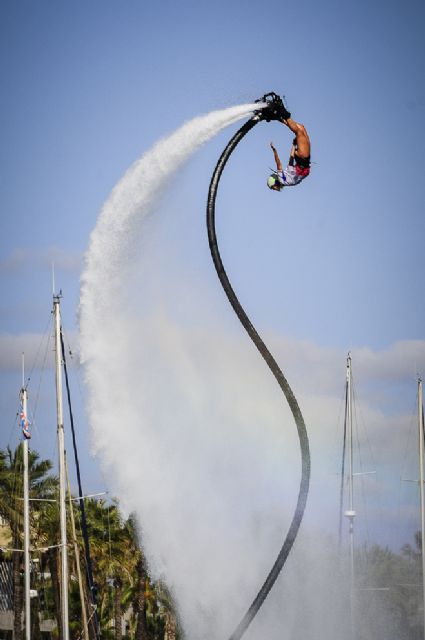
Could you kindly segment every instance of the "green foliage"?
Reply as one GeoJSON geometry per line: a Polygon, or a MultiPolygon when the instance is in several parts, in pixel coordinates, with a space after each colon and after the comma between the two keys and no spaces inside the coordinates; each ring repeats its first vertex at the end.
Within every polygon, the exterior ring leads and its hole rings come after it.
{"type": "MultiPolygon", "coordinates": [[[[127,637],[145,640],[163,640],[165,626],[165,613],[174,615],[171,598],[163,586],[154,584],[149,578],[138,539],[134,518],[123,519],[117,502],[91,499],[85,502],[94,578],[98,594],[98,614],[103,638],[117,639],[121,637],[119,630],[124,615],[129,632],[127,637]]],[[[40,635],[39,622],[56,620],[56,626],[51,633],[52,637],[59,637],[60,615],[58,593],[60,536],[58,499],[58,478],[51,473],[52,465],[49,460],[40,460],[37,452],[29,451],[29,491],[31,500],[30,519],[32,559],[31,588],[37,590],[38,596],[31,601],[34,640],[40,635]]],[[[0,514],[11,531],[14,548],[22,548],[23,528],[23,460],[22,445],[13,452],[8,448],[0,451],[0,514]]],[[[70,526],[68,531],[70,580],[69,587],[69,618],[71,638],[82,638],[82,608],[76,570],[76,565],[72,550],[72,534],[70,526]]],[[[77,540],[86,596],[86,607],[88,602],[85,580],[86,570],[79,509],[74,505],[74,513],[77,526],[77,540]]],[[[19,590],[22,601],[22,554],[15,554],[17,561],[19,590]]],[[[95,638],[90,608],[88,608],[90,638],[95,638]]],[[[10,552],[1,556],[10,557],[10,552]]]]}
{"type": "Polygon", "coordinates": [[[388,640],[414,640],[422,634],[423,620],[420,611],[420,602],[422,598],[422,580],[420,556],[420,552],[409,545],[405,545],[399,554],[374,544],[370,549],[365,546],[358,550],[355,564],[358,576],[356,594],[356,620],[359,640],[366,640],[384,637],[388,640]]]}
{"type": "MultiPolygon", "coordinates": [[[[165,585],[150,578],[140,544],[137,528],[133,517],[123,518],[117,500],[88,499],[85,503],[94,579],[97,589],[98,614],[103,639],[119,640],[123,637],[134,640],[163,640],[167,632],[178,638],[182,636],[172,596],[165,585]],[[122,620],[127,633],[121,637],[122,620]]],[[[354,596],[354,609],[358,640],[374,640],[379,637],[388,640],[415,640],[422,635],[422,610],[421,538],[417,533],[413,544],[405,544],[399,553],[376,545],[369,547],[364,546],[356,551],[356,586],[354,596]]],[[[60,637],[60,616],[58,596],[59,554],[59,511],[57,502],[35,501],[31,505],[31,543],[33,564],[31,588],[38,590],[38,597],[31,602],[32,616],[36,621],[57,620],[51,637],[60,637]]],[[[9,526],[15,548],[22,547],[23,522],[22,446],[15,450],[0,450],[0,514],[9,526]]],[[[49,460],[40,460],[37,452],[29,451],[30,497],[36,499],[43,498],[54,499],[58,492],[58,480],[51,472],[52,466],[49,460]]],[[[72,544],[72,531],[68,528],[70,582],[69,591],[70,627],[71,639],[83,638],[82,607],[72,544]]],[[[85,560],[79,508],[73,501],[77,532],[77,541],[88,611],[90,640],[95,637],[90,608],[87,595],[85,560]]],[[[346,604],[349,599],[349,580],[345,580],[347,593],[338,595],[346,604]]],[[[41,635],[36,624],[31,633],[35,640],[41,635]]],[[[21,555],[14,554],[19,561],[16,566],[22,571],[21,555]]]]}

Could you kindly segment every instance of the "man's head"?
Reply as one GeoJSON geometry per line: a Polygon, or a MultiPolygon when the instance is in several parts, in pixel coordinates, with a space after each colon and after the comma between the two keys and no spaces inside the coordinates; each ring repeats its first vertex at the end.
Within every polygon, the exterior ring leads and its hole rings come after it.
{"type": "Polygon", "coordinates": [[[272,173],[268,178],[267,183],[268,187],[272,190],[281,191],[285,185],[284,184],[282,179],[278,174],[274,173],[272,173]]]}

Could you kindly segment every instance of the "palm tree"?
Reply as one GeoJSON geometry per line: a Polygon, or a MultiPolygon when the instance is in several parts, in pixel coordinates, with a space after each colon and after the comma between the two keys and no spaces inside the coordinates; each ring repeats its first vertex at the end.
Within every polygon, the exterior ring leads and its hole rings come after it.
{"type": "MultiPolygon", "coordinates": [[[[46,551],[43,555],[43,563],[50,574],[50,579],[51,585],[48,593],[53,605],[53,614],[56,621],[57,629],[59,638],[63,637],[61,604],[59,595],[61,590],[60,577],[60,567],[61,565],[59,547],[60,543],[60,531],[59,522],[60,518],[58,500],[54,502],[46,504],[39,518],[39,530],[38,534],[39,544],[45,547],[46,551]]],[[[68,586],[69,590],[69,626],[72,634],[78,637],[82,637],[82,620],[80,594],[77,581],[72,580],[76,572],[72,570],[72,557],[69,553],[69,565],[70,582],[68,586]]],[[[82,541],[80,537],[79,543],[82,547],[82,541]]],[[[67,538],[71,540],[71,535],[67,538]]]]}
{"type": "Polygon", "coordinates": [[[176,640],[180,634],[179,624],[174,601],[170,591],[160,580],[156,584],[150,580],[144,555],[140,544],[137,524],[134,516],[130,516],[125,524],[132,550],[133,564],[133,579],[131,587],[131,599],[134,618],[134,640],[150,640],[150,638],[160,638],[166,640],[176,640]]]}
{"type": "Polygon", "coordinates": [[[59,547],[60,543],[59,508],[57,500],[58,496],[58,490],[56,488],[55,501],[50,503],[45,503],[40,512],[37,531],[38,545],[44,547],[43,562],[50,574],[51,587],[49,592],[53,606],[53,615],[56,622],[59,637],[62,637],[62,620],[60,598],[59,596],[61,587],[60,582],[60,556],[59,547]]]}
{"type": "MultiPolygon", "coordinates": [[[[91,552],[94,578],[98,597],[98,613],[103,638],[114,640],[122,640],[122,617],[132,611],[130,619],[131,637],[137,640],[163,639],[165,628],[168,640],[173,640],[178,634],[178,628],[173,601],[167,589],[162,584],[156,585],[150,581],[143,553],[139,545],[134,518],[122,519],[117,501],[107,502],[103,500],[89,499],[85,503],[88,531],[91,542],[91,552]]],[[[51,572],[53,582],[56,571],[53,559],[56,550],[51,550],[51,572]]],[[[78,612],[73,622],[78,626],[78,612]]],[[[83,544],[80,533],[79,544],[83,544]]],[[[93,627],[90,634],[94,635],[93,627]]]]}
{"type": "Polygon", "coordinates": [[[147,596],[154,592],[148,590],[148,576],[144,557],[138,541],[137,526],[134,516],[130,516],[125,525],[128,538],[132,551],[132,571],[133,577],[132,584],[130,589],[133,612],[135,620],[135,640],[148,640],[149,636],[147,621],[147,596]]]}
{"type": "Polygon", "coordinates": [[[131,581],[134,558],[126,523],[121,516],[116,501],[108,504],[103,500],[88,500],[86,504],[86,512],[90,538],[94,575],[99,591],[99,605],[101,626],[108,635],[112,635],[106,629],[114,628],[113,637],[117,640],[121,640],[122,632],[123,603],[126,599],[125,595],[128,589],[128,585],[131,581]]]}
{"type": "Polygon", "coordinates": [[[164,620],[164,634],[163,636],[164,640],[175,640],[181,636],[179,623],[174,600],[170,591],[163,583],[159,583],[157,587],[158,598],[162,612],[162,616],[164,620]]]}
{"type": "MultiPolygon", "coordinates": [[[[22,571],[22,553],[18,550],[23,548],[23,446],[19,445],[13,453],[9,447],[5,450],[0,450],[0,514],[10,527],[12,535],[13,590],[14,632],[14,640],[22,640],[22,626],[23,592],[21,575],[22,571]]],[[[40,460],[37,452],[29,450],[28,458],[29,498],[50,498],[57,484],[57,480],[48,474],[53,466],[49,460],[40,460]]],[[[31,511],[31,524],[36,525],[38,514],[37,503],[33,503],[33,507],[31,511]]]]}
{"type": "Polygon", "coordinates": [[[359,602],[362,612],[358,630],[360,639],[372,637],[384,637],[390,640],[401,638],[409,640],[419,637],[419,633],[422,629],[422,622],[419,617],[418,596],[418,586],[420,582],[420,537],[415,536],[417,550],[409,545],[405,545],[399,554],[387,548],[383,548],[376,544],[369,548],[364,545],[358,552],[358,559],[356,563],[358,567],[359,581],[359,602]]]}

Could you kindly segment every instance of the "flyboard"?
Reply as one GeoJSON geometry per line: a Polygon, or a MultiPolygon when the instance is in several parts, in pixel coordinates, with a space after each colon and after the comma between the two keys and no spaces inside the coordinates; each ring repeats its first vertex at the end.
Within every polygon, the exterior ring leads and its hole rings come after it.
{"type": "Polygon", "coordinates": [[[226,295],[237,316],[266,363],[281,389],[293,415],[298,435],[301,453],[301,475],[297,502],[291,523],[277,557],[264,582],[244,616],[228,640],[239,640],[243,635],[256,615],[273,586],[287,559],[299,530],[304,513],[309,489],[310,473],[310,456],[308,435],[302,414],[294,394],[281,369],[251,322],[240,303],[226,273],[219,251],[215,226],[215,205],[217,192],[221,175],[230,156],[247,133],[260,122],[281,121],[289,117],[281,97],[271,91],[255,102],[260,106],[254,114],[234,135],[225,148],[217,163],[210,182],[207,205],[207,227],[210,250],[217,274],[226,295]]]}

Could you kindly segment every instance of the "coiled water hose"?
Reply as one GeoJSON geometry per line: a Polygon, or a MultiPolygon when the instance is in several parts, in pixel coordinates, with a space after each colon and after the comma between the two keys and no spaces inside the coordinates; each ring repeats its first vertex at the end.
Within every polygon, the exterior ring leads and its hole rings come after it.
{"type": "Polygon", "coordinates": [[[297,535],[303,516],[306,504],[309,487],[310,473],[310,457],[308,435],[302,414],[297,401],[285,377],[274,358],[261,338],[242,307],[232,287],[223,265],[218,248],[215,226],[215,201],[220,178],[228,159],[244,136],[257,124],[264,118],[257,114],[243,125],[232,138],[227,145],[217,163],[210,183],[207,206],[207,224],[209,244],[213,261],[220,281],[227,297],[234,310],[249,336],[266,362],[280,387],[288,403],[294,418],[298,434],[301,451],[301,478],[296,508],[288,531],[274,564],[248,610],[228,640],[240,640],[259,610],[274,584],[288,556],[297,535]]]}

